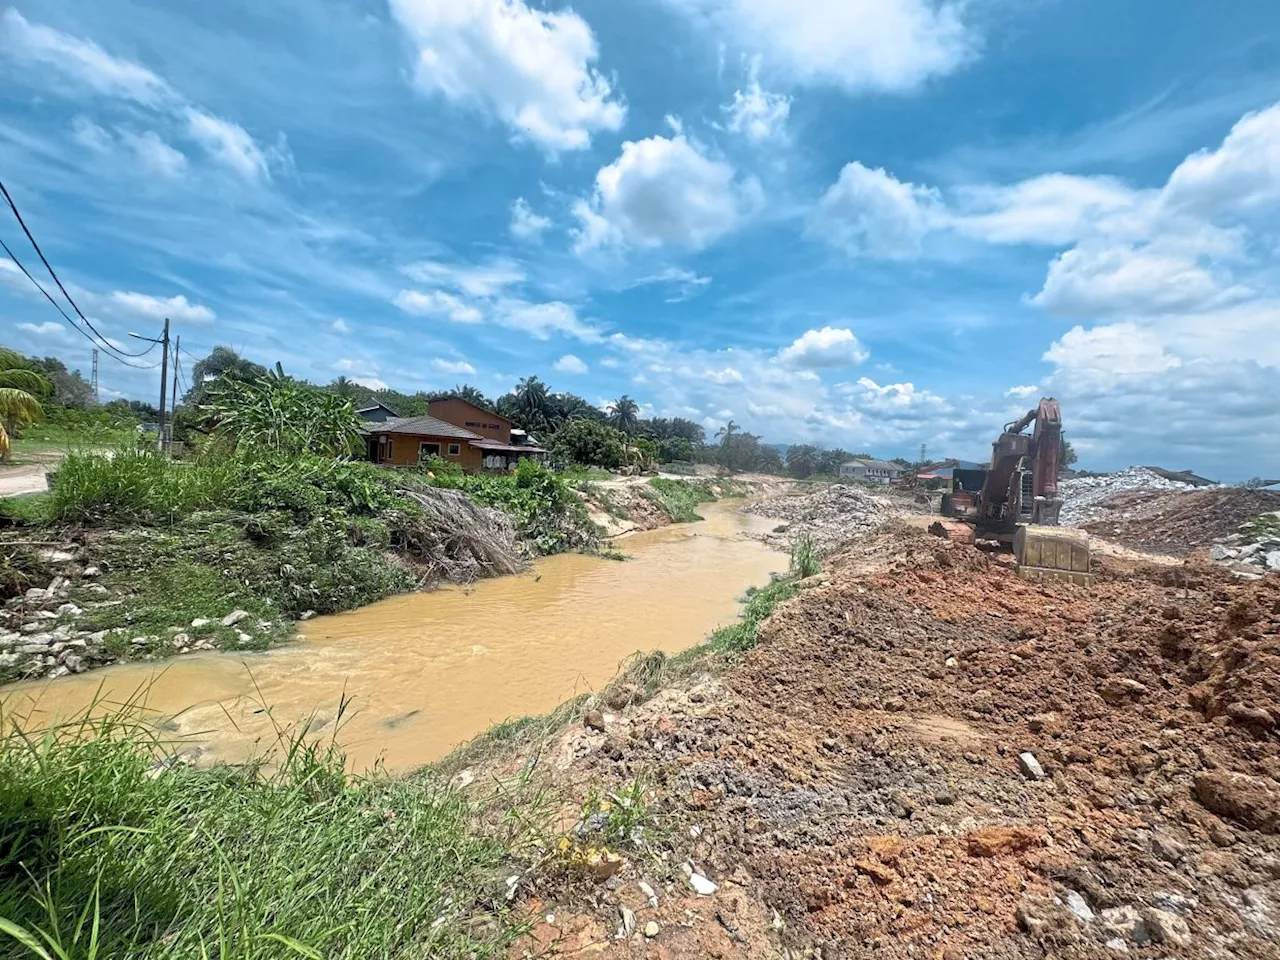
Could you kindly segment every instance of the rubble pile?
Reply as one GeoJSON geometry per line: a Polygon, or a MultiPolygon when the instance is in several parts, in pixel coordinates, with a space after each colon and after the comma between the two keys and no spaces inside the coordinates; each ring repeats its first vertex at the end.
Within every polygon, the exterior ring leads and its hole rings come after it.
{"type": "Polygon", "coordinates": [[[1123,507],[1113,507],[1106,502],[1120,494],[1195,490],[1192,485],[1166,479],[1143,467],[1136,466],[1115,473],[1097,476],[1068,478],[1059,481],[1058,488],[1064,501],[1060,516],[1060,523],[1065,526],[1083,526],[1092,523],[1124,520],[1128,517],[1123,507]]]}
{"type": "Polygon", "coordinates": [[[747,512],[782,521],[771,532],[759,534],[758,539],[780,549],[788,550],[799,536],[808,535],[822,554],[831,553],[851,540],[876,528],[895,512],[893,506],[888,499],[872,495],[857,487],[843,484],[833,484],[810,493],[788,495],[751,504],[743,509],[747,512]]]}
{"type": "Polygon", "coordinates": [[[1267,553],[1280,548],[1280,520],[1274,514],[1280,507],[1280,493],[1239,487],[1216,487],[1186,491],[1119,493],[1098,506],[1108,512],[1109,516],[1081,525],[1091,533],[1145,550],[1184,555],[1194,549],[1219,545],[1213,559],[1224,560],[1235,558],[1238,550],[1243,553],[1242,559],[1263,566],[1267,553]]]}
{"type": "MultiPolygon", "coordinates": [[[[1238,568],[1245,572],[1280,571],[1280,508],[1253,517],[1238,526],[1237,530],[1211,546],[1211,556],[1213,560],[1238,568]]],[[[1274,498],[1268,505],[1280,507],[1280,494],[1251,491],[1257,495],[1274,498]]]]}
{"type": "MultiPolygon", "coordinates": [[[[665,879],[672,913],[661,917],[663,954],[654,954],[626,925],[601,956],[741,957],[782,954],[841,958],[1096,958],[1109,956],[1275,958],[1280,939],[1280,577],[1241,581],[1212,563],[1189,562],[1174,568],[1106,557],[1094,587],[1020,580],[1003,558],[899,528],[862,538],[830,561],[825,581],[785,603],[761,626],[759,646],[723,678],[665,692],[594,727],[575,727],[549,755],[575,758],[557,777],[605,792],[644,776],[676,848],[651,862],[692,863],[718,890],[700,903],[681,891],[678,869],[665,879]]],[[[631,884],[555,909],[557,931],[591,919],[606,931],[617,924],[616,896],[634,913],[647,909],[631,884]]]]}

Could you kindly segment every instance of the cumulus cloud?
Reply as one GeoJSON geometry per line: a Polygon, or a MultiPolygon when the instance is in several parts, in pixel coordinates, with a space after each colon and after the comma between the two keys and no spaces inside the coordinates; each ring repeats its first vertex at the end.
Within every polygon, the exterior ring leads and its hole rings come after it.
{"type": "Polygon", "coordinates": [[[850,329],[826,326],[820,329],[810,329],[778,353],[779,359],[792,366],[803,368],[836,368],[858,365],[867,359],[869,353],[850,329]]]}
{"type": "Polygon", "coordinates": [[[843,168],[838,179],[826,192],[810,216],[806,232],[808,236],[822,240],[845,251],[850,256],[864,256],[888,260],[907,259],[920,255],[925,235],[944,218],[941,197],[937,190],[900,181],[881,168],[871,169],[854,160],[843,168]]]}
{"type": "Polygon", "coordinates": [[[558,359],[553,366],[556,371],[568,374],[575,375],[585,374],[588,370],[588,366],[583,360],[572,354],[566,354],[558,359]]]}
{"type": "Polygon", "coordinates": [[[74,119],[72,126],[74,139],[85,148],[104,156],[121,156],[125,162],[135,165],[145,172],[172,179],[180,178],[187,172],[188,162],[185,154],[173,147],[155,132],[150,130],[140,133],[120,128],[113,132],[81,115],[74,119]]]}
{"type": "Polygon", "coordinates": [[[1163,202],[1171,209],[1211,216],[1228,210],[1246,210],[1280,199],[1280,103],[1257,112],[1247,114],[1236,123],[1217,150],[1204,149],[1190,155],[1173,171],[1163,191],[1163,202]]]}
{"type": "Polygon", "coordinates": [[[521,331],[539,340],[548,340],[556,334],[572,337],[587,342],[598,342],[602,337],[597,326],[580,318],[573,307],[563,302],[555,301],[537,303],[516,299],[498,301],[494,321],[504,327],[521,331]]]}
{"type": "Polygon", "coordinates": [[[528,139],[549,152],[586,148],[594,132],[619,130],[627,113],[607,78],[593,66],[599,55],[595,38],[588,24],[572,10],[546,11],[528,6],[523,0],[390,0],[391,13],[416,47],[415,82],[421,91],[490,113],[511,128],[517,137],[528,139]]]}
{"type": "Polygon", "coordinates": [[[336,318],[331,325],[331,329],[335,332],[341,334],[347,334],[351,332],[351,326],[342,318],[336,318]]]}
{"type": "Polygon", "coordinates": [[[54,321],[45,321],[38,324],[28,322],[18,323],[18,329],[38,340],[48,342],[53,342],[61,344],[70,344],[74,342],[74,338],[69,327],[54,321]]]}
{"type": "Polygon", "coordinates": [[[464,360],[459,360],[451,361],[440,358],[435,358],[432,362],[432,366],[437,370],[444,373],[461,376],[474,376],[477,372],[475,366],[464,360]]]}
{"type": "Polygon", "coordinates": [[[189,302],[183,294],[165,298],[127,291],[115,291],[106,298],[106,308],[117,314],[155,322],[162,322],[166,317],[175,322],[200,324],[213,322],[217,316],[211,308],[189,302]]]}
{"type": "Polygon", "coordinates": [[[655,136],[638,142],[626,141],[617,160],[597,171],[593,196],[576,204],[575,213],[580,222],[575,247],[580,253],[611,244],[638,247],[679,246],[694,250],[703,248],[736,228],[761,202],[759,183],[752,179],[738,180],[731,164],[707,156],[701,147],[681,135],[670,138],[655,136]]]}
{"type": "Polygon", "coordinates": [[[714,27],[718,36],[728,37],[742,50],[762,52],[764,64],[800,83],[834,85],[851,92],[878,91],[903,92],[914,90],[930,78],[953,72],[976,54],[978,40],[962,19],[964,3],[930,0],[670,0],[676,9],[714,27]]]}
{"type": "Polygon", "coordinates": [[[513,201],[511,209],[510,232],[515,239],[525,241],[539,241],[543,233],[552,226],[552,222],[549,218],[536,213],[522,196],[513,201]]]}
{"type": "Polygon", "coordinates": [[[423,291],[411,290],[401,290],[392,302],[403,311],[409,314],[447,320],[452,323],[467,324],[474,324],[482,322],[484,317],[479,309],[456,295],[440,290],[423,291]]]}
{"type": "Polygon", "coordinates": [[[758,80],[758,59],[752,67],[746,88],[736,90],[731,102],[723,106],[722,110],[727,116],[727,127],[730,131],[741,134],[758,143],[774,139],[786,139],[786,123],[790,113],[791,97],[763,90],[758,80]]]}
{"type": "Polygon", "coordinates": [[[476,265],[449,263],[438,261],[423,261],[405,266],[402,271],[409,277],[421,283],[437,285],[473,297],[495,297],[508,288],[523,282],[527,278],[524,269],[515,261],[498,258],[476,265]]]}
{"type": "Polygon", "coordinates": [[[1127,211],[1136,211],[1145,196],[1112,177],[1088,177],[1054,173],[1003,186],[981,185],[962,187],[958,193],[957,211],[949,222],[957,231],[994,243],[1058,245],[1075,242],[1095,231],[1100,219],[1127,211]]]}
{"type": "Polygon", "coordinates": [[[1051,345],[1042,358],[1062,369],[1097,382],[1116,384],[1120,378],[1158,374],[1181,365],[1181,360],[1167,352],[1162,338],[1155,331],[1127,322],[1086,329],[1078,325],[1051,345]]]}
{"type": "Polygon", "coordinates": [[[1033,384],[1031,385],[1016,385],[1009,388],[1005,391],[1005,396],[1021,399],[1027,399],[1038,396],[1042,390],[1038,385],[1033,384]]]}

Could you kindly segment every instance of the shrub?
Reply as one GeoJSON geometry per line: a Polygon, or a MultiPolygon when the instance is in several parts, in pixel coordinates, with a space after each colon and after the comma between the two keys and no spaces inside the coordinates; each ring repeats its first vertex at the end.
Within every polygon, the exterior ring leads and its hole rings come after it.
{"type": "Polygon", "coordinates": [[[806,533],[796,537],[791,550],[789,571],[796,578],[803,579],[817,574],[821,568],[821,561],[819,552],[813,538],[806,533]]]}
{"type": "Polygon", "coordinates": [[[627,460],[627,438],[622,432],[607,425],[590,420],[574,420],[563,426],[552,438],[550,448],[552,454],[559,462],[614,469],[622,466],[627,460]]]}
{"type": "Polygon", "coordinates": [[[674,523],[695,522],[704,519],[695,509],[699,504],[713,501],[717,499],[710,483],[703,481],[695,481],[673,480],[665,478],[652,478],[649,482],[649,489],[645,490],[644,495],[664,510],[674,523]]]}

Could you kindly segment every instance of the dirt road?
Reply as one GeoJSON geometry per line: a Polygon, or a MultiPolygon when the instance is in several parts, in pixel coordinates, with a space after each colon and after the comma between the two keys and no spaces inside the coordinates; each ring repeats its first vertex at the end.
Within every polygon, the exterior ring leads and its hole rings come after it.
{"type": "Polygon", "coordinates": [[[32,464],[10,468],[0,465],[0,498],[25,494],[43,492],[48,489],[46,473],[50,467],[45,464],[32,464]]]}
{"type": "Polygon", "coordinates": [[[1024,582],[1000,559],[902,527],[838,553],[814,587],[779,608],[762,629],[760,645],[729,673],[606,718],[603,731],[577,726],[543,752],[544,774],[576,794],[619,789],[636,778],[650,788],[658,814],[654,841],[616,879],[559,903],[529,902],[544,915],[522,950],[655,957],[928,957],[1277,957],[1280,946],[1280,577],[1244,583],[1208,564],[1158,565],[1101,555],[1095,588],[1024,582]],[[719,886],[712,896],[697,896],[684,877],[684,861],[719,886]],[[617,931],[631,911],[634,932],[617,931]]]}

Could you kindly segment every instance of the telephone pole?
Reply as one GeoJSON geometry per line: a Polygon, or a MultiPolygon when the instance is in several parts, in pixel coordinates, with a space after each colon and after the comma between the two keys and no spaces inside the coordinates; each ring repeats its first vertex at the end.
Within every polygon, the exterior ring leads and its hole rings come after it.
{"type": "Polygon", "coordinates": [[[99,352],[97,348],[93,348],[92,353],[91,385],[95,402],[100,401],[99,388],[99,352]]]}
{"type": "Polygon", "coordinates": [[[172,421],[176,412],[178,401],[179,377],[180,351],[180,335],[174,341],[173,374],[171,397],[171,406],[172,406],[170,435],[169,442],[171,448],[172,442],[172,421]]]}
{"type": "Polygon", "coordinates": [[[165,318],[162,340],[162,369],[161,373],[158,430],[158,448],[162,453],[165,448],[166,389],[167,385],[170,337],[170,319],[165,318]]]}

